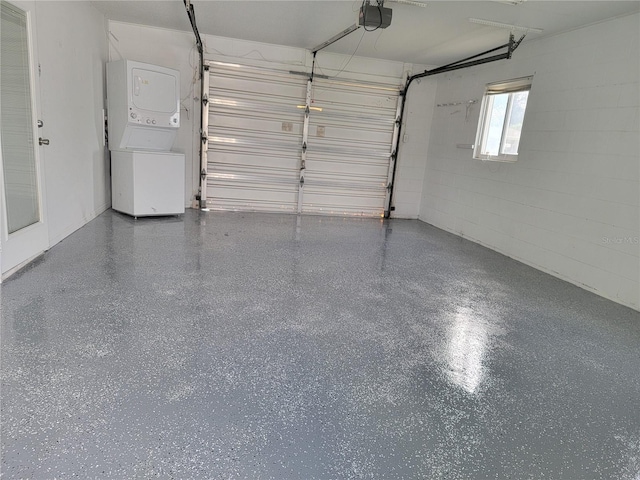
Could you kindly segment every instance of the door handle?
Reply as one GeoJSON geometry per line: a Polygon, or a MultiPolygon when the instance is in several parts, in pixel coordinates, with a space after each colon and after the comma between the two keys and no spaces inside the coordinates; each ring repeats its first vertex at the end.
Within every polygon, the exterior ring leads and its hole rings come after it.
{"type": "Polygon", "coordinates": [[[49,139],[45,139],[41,137],[39,139],[39,145],[49,145],[50,143],[49,139]]]}

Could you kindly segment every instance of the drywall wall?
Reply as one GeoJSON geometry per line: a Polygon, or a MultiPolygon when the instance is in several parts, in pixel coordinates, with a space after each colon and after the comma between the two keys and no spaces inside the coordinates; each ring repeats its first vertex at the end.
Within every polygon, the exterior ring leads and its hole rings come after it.
{"type": "Polygon", "coordinates": [[[640,233],[639,142],[639,15],[635,14],[524,44],[516,51],[512,59],[443,75],[438,78],[436,104],[481,100],[486,83],[534,74],[521,140],[519,158],[516,163],[484,162],[472,159],[472,151],[456,145],[474,143],[480,105],[436,107],[433,116],[419,219],[468,238],[623,304],[639,310],[640,233]]]}
{"type": "Polygon", "coordinates": [[[49,242],[52,246],[108,208],[110,204],[110,184],[109,169],[103,145],[104,66],[107,56],[104,16],[88,2],[34,2],[38,55],[40,66],[40,83],[42,119],[44,123],[40,133],[50,140],[50,146],[43,148],[47,217],[49,229],[49,242]]]}
{"type": "MultiPolygon", "coordinates": [[[[181,72],[182,92],[183,96],[181,128],[173,149],[186,153],[186,205],[191,205],[199,186],[199,145],[197,140],[199,131],[199,80],[194,69],[198,62],[193,33],[111,21],[109,25],[109,55],[112,60],[124,58],[176,68],[181,72]]],[[[421,183],[414,180],[422,177],[424,165],[417,153],[427,148],[425,136],[413,128],[431,118],[431,107],[434,89],[424,89],[427,82],[421,88],[411,87],[417,91],[413,94],[418,100],[407,116],[407,137],[399,156],[397,175],[401,185],[395,192],[394,199],[398,206],[394,216],[417,218],[421,183]],[[414,177],[419,170],[419,177],[414,177]]],[[[290,70],[309,73],[314,59],[308,50],[208,35],[202,35],[207,60],[253,65],[274,69],[290,70]]],[[[401,86],[412,70],[420,71],[424,67],[395,62],[320,52],[316,59],[316,73],[325,75],[401,86]]]]}

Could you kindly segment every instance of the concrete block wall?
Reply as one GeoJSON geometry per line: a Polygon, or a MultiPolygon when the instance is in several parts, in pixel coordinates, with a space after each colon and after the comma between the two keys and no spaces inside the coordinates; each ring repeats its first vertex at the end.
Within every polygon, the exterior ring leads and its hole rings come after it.
{"type": "Polygon", "coordinates": [[[640,309],[640,201],[639,34],[640,16],[635,14],[592,25],[563,34],[523,43],[512,59],[439,76],[435,104],[481,100],[486,83],[530,75],[534,76],[524,123],[518,161],[514,163],[484,162],[472,159],[472,151],[457,145],[474,144],[481,102],[465,106],[435,107],[432,121],[424,124],[430,136],[419,216],[421,220],[470,239],[634,309],[640,309]]]}

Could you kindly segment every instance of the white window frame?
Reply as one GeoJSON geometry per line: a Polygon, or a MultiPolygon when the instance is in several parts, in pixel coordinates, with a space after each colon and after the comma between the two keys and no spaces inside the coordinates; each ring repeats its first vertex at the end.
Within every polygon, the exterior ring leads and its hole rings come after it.
{"type": "Polygon", "coordinates": [[[483,97],[473,153],[473,158],[481,160],[490,161],[515,162],[518,158],[518,154],[511,154],[501,153],[504,147],[505,138],[509,119],[511,115],[512,101],[512,95],[509,95],[505,116],[503,120],[503,127],[497,156],[481,152],[486,142],[489,129],[489,121],[492,112],[493,96],[501,94],[513,94],[525,91],[529,91],[531,87],[533,76],[528,76],[510,80],[491,83],[486,85],[485,92],[483,97]]]}

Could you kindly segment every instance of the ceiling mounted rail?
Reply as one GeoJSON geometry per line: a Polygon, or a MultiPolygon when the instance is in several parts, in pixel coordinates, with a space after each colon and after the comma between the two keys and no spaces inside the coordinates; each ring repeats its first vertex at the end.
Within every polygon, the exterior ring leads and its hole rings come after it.
{"type": "Polygon", "coordinates": [[[360,25],[354,24],[341,32],[335,35],[326,41],[322,43],[315,47],[311,50],[314,55],[319,51],[323,49],[341,39],[352,33],[360,28],[360,25]]]}

